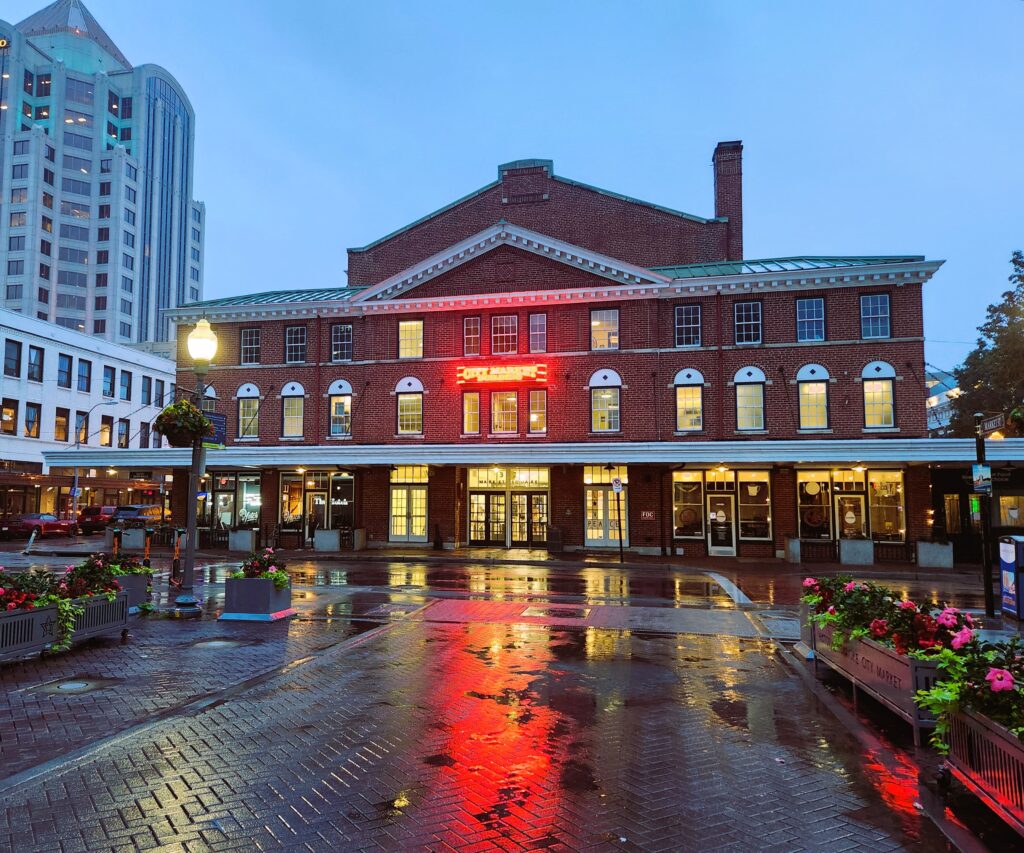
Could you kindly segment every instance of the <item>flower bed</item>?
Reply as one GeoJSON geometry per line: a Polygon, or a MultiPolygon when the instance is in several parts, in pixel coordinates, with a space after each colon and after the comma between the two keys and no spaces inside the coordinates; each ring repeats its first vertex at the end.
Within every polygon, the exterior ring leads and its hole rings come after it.
{"type": "Polygon", "coordinates": [[[152,579],[152,570],[133,555],[122,553],[116,555],[101,553],[91,555],[83,564],[98,572],[108,572],[113,577],[119,588],[127,593],[130,613],[148,612],[153,609],[149,601],[152,579]]]}
{"type": "Polygon", "coordinates": [[[252,553],[248,559],[242,563],[241,568],[226,579],[225,588],[225,609],[218,620],[237,621],[275,621],[292,616],[296,612],[291,606],[291,584],[285,563],[273,549],[267,547],[264,551],[252,553]]]}

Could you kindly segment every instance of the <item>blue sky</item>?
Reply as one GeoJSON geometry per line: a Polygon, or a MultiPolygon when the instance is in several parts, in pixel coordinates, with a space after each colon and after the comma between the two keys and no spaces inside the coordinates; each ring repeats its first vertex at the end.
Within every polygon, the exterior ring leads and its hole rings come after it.
{"type": "MultiPolygon", "coordinates": [[[[790,255],[919,253],[948,262],[926,289],[927,358],[939,366],[952,366],[970,349],[987,305],[1005,289],[1011,251],[1022,246],[1024,114],[1018,107],[1024,76],[1024,2],[1016,0],[826,3],[741,0],[718,2],[380,2],[190,0],[153,4],[127,0],[85,0],[130,61],[162,64],[181,81],[197,111],[196,193],[208,208],[205,292],[208,298],[252,291],[343,284],[346,246],[360,246],[494,179],[498,163],[529,156],[554,159],[556,173],[700,215],[713,215],[711,153],[717,140],[740,138],[745,144],[745,245],[748,258],[790,255]]],[[[43,5],[40,0],[5,0],[2,16],[16,22],[43,5]]]]}

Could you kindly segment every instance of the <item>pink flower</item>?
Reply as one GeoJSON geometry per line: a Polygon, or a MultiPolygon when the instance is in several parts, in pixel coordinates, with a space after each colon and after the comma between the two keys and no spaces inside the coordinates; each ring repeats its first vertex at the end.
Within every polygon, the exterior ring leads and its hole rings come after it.
{"type": "Polygon", "coordinates": [[[852,581],[844,586],[844,591],[848,593],[854,591],[857,587],[856,581],[852,581]]]}
{"type": "Polygon", "coordinates": [[[948,628],[955,628],[957,625],[957,615],[959,611],[954,608],[945,608],[936,619],[938,624],[948,628]]]}
{"type": "Polygon", "coordinates": [[[817,580],[811,577],[808,577],[803,580],[802,585],[806,588],[812,587],[817,585],[817,580]]]}
{"type": "Polygon", "coordinates": [[[1014,690],[1015,685],[1013,677],[1011,673],[1005,669],[991,668],[985,678],[990,683],[990,687],[993,692],[1010,691],[1014,690]]]}
{"type": "Polygon", "coordinates": [[[8,603],[6,609],[9,611],[16,609],[16,605],[12,602],[8,603]]]}
{"type": "Polygon", "coordinates": [[[869,628],[873,636],[882,637],[888,632],[888,624],[886,619],[875,619],[870,624],[869,628]]]}
{"type": "Polygon", "coordinates": [[[974,626],[974,622],[970,614],[964,613],[963,616],[964,621],[967,626],[972,627],[974,626]]]}
{"type": "Polygon", "coordinates": [[[834,615],[836,614],[836,610],[834,606],[829,606],[828,610],[827,611],[829,614],[834,615]]]}
{"type": "Polygon", "coordinates": [[[965,627],[954,634],[951,641],[951,645],[954,650],[958,650],[973,640],[974,636],[974,632],[968,627],[965,627]]]}
{"type": "Polygon", "coordinates": [[[916,610],[917,608],[916,604],[909,600],[904,600],[899,603],[898,607],[901,609],[910,610],[916,610]]]}
{"type": "Polygon", "coordinates": [[[4,595],[6,591],[4,588],[0,587],[0,596],[2,596],[4,595]]]}

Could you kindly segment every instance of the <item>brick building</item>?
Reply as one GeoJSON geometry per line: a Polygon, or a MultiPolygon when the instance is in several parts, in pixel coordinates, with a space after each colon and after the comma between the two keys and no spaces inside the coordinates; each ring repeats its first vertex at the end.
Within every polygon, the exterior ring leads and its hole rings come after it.
{"type": "MultiPolygon", "coordinates": [[[[545,159],[500,165],[497,181],[367,246],[349,250],[348,288],[278,291],[202,302],[170,312],[183,331],[205,315],[220,338],[206,405],[227,415],[227,447],[209,454],[201,515],[213,526],[257,523],[308,538],[312,530],[365,530],[369,546],[396,544],[539,546],[556,535],[567,549],[626,548],[651,553],[774,556],[799,539],[806,552],[834,557],[839,539],[873,543],[877,558],[908,558],[914,542],[931,536],[933,516],[929,466],[941,456],[927,439],[921,288],[942,263],[917,256],[742,259],[742,144],[726,141],[714,150],[715,217],[704,219],[562,178],[545,159]]],[[[174,493],[182,516],[188,451],[162,450],[148,456],[176,469],[174,493]]],[[[183,334],[179,334],[179,388],[193,384],[183,334]]],[[[969,459],[970,442],[943,442],[950,462],[969,459]]]]}

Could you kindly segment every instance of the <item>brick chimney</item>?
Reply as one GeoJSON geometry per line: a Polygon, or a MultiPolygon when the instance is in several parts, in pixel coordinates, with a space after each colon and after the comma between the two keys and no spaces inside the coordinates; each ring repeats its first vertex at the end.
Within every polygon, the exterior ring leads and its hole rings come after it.
{"type": "Polygon", "coordinates": [[[713,157],[715,196],[715,216],[728,218],[726,245],[726,260],[743,260],[742,189],[742,141],[725,141],[717,144],[713,157]]]}

